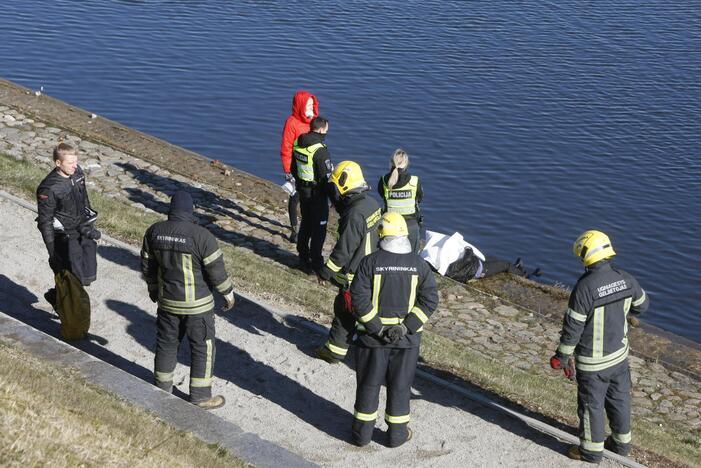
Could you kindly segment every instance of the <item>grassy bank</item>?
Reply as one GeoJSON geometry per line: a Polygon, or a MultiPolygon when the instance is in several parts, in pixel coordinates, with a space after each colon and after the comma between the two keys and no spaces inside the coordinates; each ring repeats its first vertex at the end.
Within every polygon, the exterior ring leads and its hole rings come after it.
{"type": "Polygon", "coordinates": [[[147,413],[88,383],[75,371],[56,367],[14,347],[0,341],[0,415],[0,458],[3,466],[129,466],[174,467],[180,466],[243,467],[247,465],[217,446],[209,445],[188,433],[178,430],[147,413]]]}
{"type": "MultiPolygon", "coordinates": [[[[522,371],[460,345],[451,340],[426,331],[422,357],[429,366],[445,371],[538,413],[570,425],[576,425],[576,387],[559,376],[547,377],[522,371]]],[[[238,290],[271,299],[293,304],[309,312],[329,314],[334,293],[332,289],[319,286],[308,276],[257,255],[246,249],[222,242],[222,249],[238,290]]],[[[636,459],[649,464],[670,464],[646,452],[653,452],[681,463],[701,466],[701,454],[697,439],[690,438],[671,427],[662,427],[638,418],[634,426],[635,445],[647,451],[636,450],[636,459]]],[[[147,226],[163,217],[150,212],[134,209],[132,205],[122,200],[91,192],[91,198],[100,215],[99,227],[113,236],[138,245],[147,226]]],[[[1,186],[32,200],[36,187],[46,172],[32,164],[0,155],[1,186]]]]}

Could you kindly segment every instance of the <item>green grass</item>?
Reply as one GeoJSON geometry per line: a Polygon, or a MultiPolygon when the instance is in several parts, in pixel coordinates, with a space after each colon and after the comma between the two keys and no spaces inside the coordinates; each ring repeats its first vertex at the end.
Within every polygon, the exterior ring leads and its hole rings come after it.
{"type": "Polygon", "coordinates": [[[248,465],[217,445],[207,444],[189,433],[178,430],[148,413],[89,383],[74,370],[62,368],[41,360],[0,340],[0,417],[0,458],[3,466],[106,466],[183,467],[196,466],[219,467],[243,467],[248,465]]]}
{"type": "MultiPolygon", "coordinates": [[[[449,372],[520,405],[576,427],[576,387],[559,376],[550,378],[522,371],[474,351],[451,340],[430,332],[425,332],[422,357],[430,366],[449,372]]],[[[232,274],[237,290],[249,292],[261,297],[294,305],[310,312],[330,314],[334,293],[331,288],[318,286],[313,278],[257,255],[249,250],[221,242],[228,269],[232,274]]],[[[640,419],[634,421],[634,443],[640,447],[678,462],[694,465],[701,465],[698,436],[674,427],[660,427],[648,421],[640,419]]],[[[91,200],[100,213],[99,227],[114,237],[139,245],[144,232],[149,225],[163,218],[150,212],[135,209],[126,202],[91,192],[91,200]]],[[[1,184],[32,199],[36,186],[45,175],[44,171],[29,163],[0,156],[1,184]]]]}

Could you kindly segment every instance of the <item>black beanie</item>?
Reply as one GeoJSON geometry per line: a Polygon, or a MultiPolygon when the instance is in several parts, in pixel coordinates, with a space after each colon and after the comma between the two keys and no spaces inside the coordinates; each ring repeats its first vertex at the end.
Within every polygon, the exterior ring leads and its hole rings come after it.
{"type": "Polygon", "coordinates": [[[169,214],[176,212],[188,214],[192,215],[193,211],[193,202],[191,196],[188,192],[184,191],[178,191],[172,196],[170,204],[169,214]]]}

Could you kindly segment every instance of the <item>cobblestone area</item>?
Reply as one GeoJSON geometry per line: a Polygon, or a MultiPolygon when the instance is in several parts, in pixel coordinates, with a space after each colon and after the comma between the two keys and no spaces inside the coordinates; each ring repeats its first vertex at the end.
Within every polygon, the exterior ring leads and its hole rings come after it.
{"type": "MultiPolygon", "coordinates": [[[[221,239],[250,250],[272,262],[295,268],[297,260],[293,245],[287,240],[288,230],[284,208],[286,201],[281,191],[277,206],[251,202],[242,185],[240,192],[221,192],[219,188],[203,184],[172,173],[148,162],[107,146],[83,140],[75,135],[30,118],[6,106],[0,105],[0,151],[17,159],[32,161],[48,170],[52,166],[51,151],[60,139],[79,147],[81,154],[81,165],[87,173],[90,189],[127,200],[136,208],[165,213],[170,195],[179,188],[187,188],[193,195],[202,223],[221,239]]],[[[441,280],[441,305],[428,327],[439,334],[513,367],[545,376],[553,375],[547,364],[559,338],[560,323],[525,309],[506,303],[497,297],[448,280],[441,280]]],[[[631,362],[634,391],[633,413],[659,425],[674,425],[685,431],[701,429],[701,382],[697,374],[670,369],[654,361],[632,356],[631,362]]],[[[333,233],[328,233],[327,253],[332,243],[333,233]]]]}

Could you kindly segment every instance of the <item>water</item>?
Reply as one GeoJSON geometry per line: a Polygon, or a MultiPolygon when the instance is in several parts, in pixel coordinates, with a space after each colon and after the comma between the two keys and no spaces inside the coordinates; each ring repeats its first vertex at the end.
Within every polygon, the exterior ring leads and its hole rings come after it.
{"type": "Polygon", "coordinates": [[[0,15],[0,76],[45,93],[266,178],[282,182],[279,155],[280,135],[295,89],[310,89],[319,97],[321,113],[332,121],[328,141],[333,160],[358,160],[372,185],[387,170],[389,154],[399,145],[410,153],[412,170],[422,177],[427,197],[423,206],[427,225],[434,230],[461,233],[486,253],[511,259],[522,255],[530,267],[543,267],[545,281],[572,286],[582,269],[571,253],[571,243],[584,229],[599,228],[612,236],[620,266],[635,274],[653,299],[648,321],[701,343],[701,251],[699,247],[701,178],[701,3],[697,1],[542,2],[384,1],[331,1],[316,5],[312,22],[302,15],[312,4],[295,1],[71,1],[5,0],[0,15]]]}

